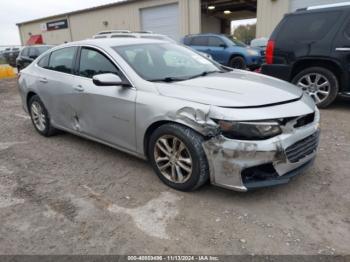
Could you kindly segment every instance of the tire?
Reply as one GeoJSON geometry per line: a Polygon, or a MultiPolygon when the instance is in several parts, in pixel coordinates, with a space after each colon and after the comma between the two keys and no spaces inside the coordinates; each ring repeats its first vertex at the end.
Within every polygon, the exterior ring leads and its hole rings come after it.
{"type": "Polygon", "coordinates": [[[231,68],[242,69],[240,70],[245,70],[247,66],[246,65],[244,58],[239,56],[235,56],[237,57],[234,57],[230,60],[229,65],[231,68]]]}
{"type": "Polygon", "coordinates": [[[47,110],[44,105],[40,99],[37,95],[35,95],[30,98],[28,105],[28,107],[32,122],[34,126],[38,133],[46,137],[49,137],[55,134],[56,134],[57,130],[51,125],[50,118],[47,110]]]}
{"type": "Polygon", "coordinates": [[[307,93],[313,98],[319,108],[326,108],[332,104],[336,98],[338,94],[339,88],[339,82],[335,74],[331,71],[325,68],[321,67],[312,67],[304,70],[299,73],[293,78],[292,83],[303,89],[307,93]],[[316,83],[316,76],[322,76],[318,83],[307,86],[308,81],[305,79],[309,76],[311,76],[311,81],[316,83]],[[317,84],[324,80],[328,81],[329,84],[324,87],[320,88],[321,84],[319,85],[317,84]],[[318,92],[328,92],[327,96],[318,92]]]}
{"type": "MultiPolygon", "coordinates": [[[[148,149],[148,156],[153,168],[161,180],[170,187],[182,191],[194,191],[206,183],[209,178],[209,168],[207,159],[202,144],[204,141],[204,137],[203,137],[191,129],[177,124],[170,123],[161,126],[154,131],[150,137],[148,149]],[[164,148],[165,148],[163,140],[171,141],[171,138],[177,139],[176,148],[184,148],[181,143],[186,147],[181,151],[180,149],[176,152],[180,152],[177,158],[182,160],[176,160],[176,155],[174,151],[172,153],[175,158],[174,162],[171,164],[171,157],[167,160],[161,161],[157,164],[156,159],[168,156],[158,147],[159,143],[164,148]],[[188,162],[189,158],[191,161],[191,173],[186,175],[189,166],[188,162]],[[170,177],[173,169],[177,172],[175,177],[170,177]],[[160,167],[168,165],[167,163],[171,165],[161,171],[160,167]],[[187,169],[181,169],[184,165],[187,169]],[[170,175],[163,175],[168,172],[170,175]],[[182,162],[185,158],[187,162],[182,162]],[[179,181],[173,181],[177,179],[179,181]]],[[[173,149],[174,144],[167,144],[173,149]]]]}

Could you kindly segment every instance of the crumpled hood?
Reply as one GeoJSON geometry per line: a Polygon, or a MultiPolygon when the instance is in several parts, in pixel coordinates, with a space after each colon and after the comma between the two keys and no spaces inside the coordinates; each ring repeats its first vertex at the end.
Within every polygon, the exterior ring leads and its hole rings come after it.
{"type": "Polygon", "coordinates": [[[162,83],[157,85],[158,90],[162,95],[215,106],[226,107],[256,107],[275,104],[284,103],[297,100],[301,98],[303,93],[300,89],[289,83],[270,77],[246,71],[239,70],[235,70],[227,73],[218,73],[185,81],[169,83],[162,83]]]}

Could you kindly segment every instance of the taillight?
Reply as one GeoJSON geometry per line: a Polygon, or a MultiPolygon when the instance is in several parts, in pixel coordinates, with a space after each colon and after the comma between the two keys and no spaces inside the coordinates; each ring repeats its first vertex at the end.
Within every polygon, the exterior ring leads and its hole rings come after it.
{"type": "Polygon", "coordinates": [[[266,52],[265,57],[266,55],[266,63],[269,64],[273,64],[274,57],[275,41],[271,40],[269,40],[267,45],[266,52]]]}

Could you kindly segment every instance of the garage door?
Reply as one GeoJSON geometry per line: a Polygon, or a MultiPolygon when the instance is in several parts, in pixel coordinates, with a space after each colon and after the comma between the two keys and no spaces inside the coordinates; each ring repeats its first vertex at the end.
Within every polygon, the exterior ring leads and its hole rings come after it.
{"type": "Polygon", "coordinates": [[[291,11],[295,11],[296,9],[319,5],[333,4],[337,3],[348,2],[348,0],[291,0],[291,11]]]}
{"type": "Polygon", "coordinates": [[[179,11],[178,4],[170,4],[172,5],[167,5],[149,8],[141,9],[141,26],[143,31],[151,31],[155,33],[164,34],[169,36],[175,40],[179,40],[179,11]]]}

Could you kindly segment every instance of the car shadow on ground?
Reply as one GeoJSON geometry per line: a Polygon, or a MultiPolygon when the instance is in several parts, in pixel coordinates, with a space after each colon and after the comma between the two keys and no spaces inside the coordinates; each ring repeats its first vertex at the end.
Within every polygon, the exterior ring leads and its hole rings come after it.
{"type": "Polygon", "coordinates": [[[328,108],[324,109],[322,109],[322,111],[325,110],[329,111],[332,110],[349,110],[350,108],[350,98],[337,98],[328,108]]]}

